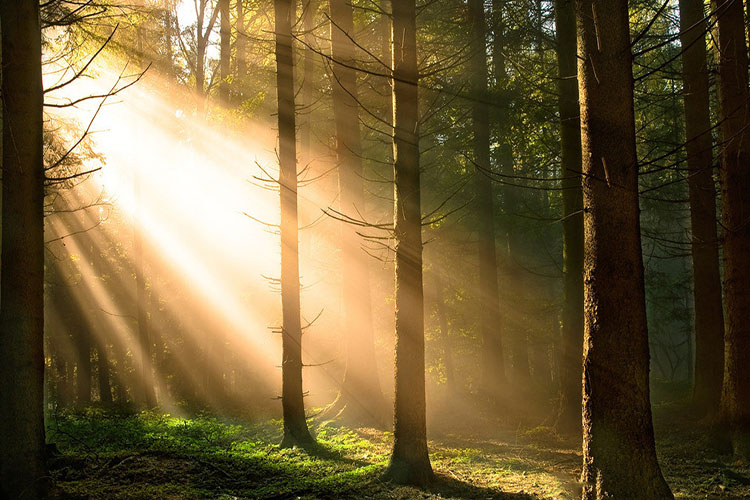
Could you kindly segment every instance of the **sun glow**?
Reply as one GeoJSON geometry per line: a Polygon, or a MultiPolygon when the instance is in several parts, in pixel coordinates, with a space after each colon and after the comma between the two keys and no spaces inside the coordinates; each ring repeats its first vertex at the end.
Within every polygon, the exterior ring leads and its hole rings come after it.
{"type": "MultiPolygon", "coordinates": [[[[269,400],[278,394],[280,349],[277,329],[280,322],[280,303],[275,279],[279,274],[280,258],[278,192],[268,177],[277,175],[276,132],[269,124],[256,123],[239,126],[217,125],[208,117],[196,117],[189,109],[194,97],[183,89],[166,86],[156,75],[149,75],[100,106],[101,100],[84,101],[73,108],[64,108],[55,115],[57,120],[78,122],[80,129],[95,116],[91,130],[91,148],[102,157],[84,161],[81,171],[97,170],[71,189],[60,191],[56,211],[48,220],[51,253],[67,264],[80,278],[72,299],[84,304],[88,315],[98,317],[97,342],[111,345],[113,353],[121,358],[117,377],[131,380],[140,357],[138,312],[131,306],[120,306],[117,297],[124,294],[129,305],[137,302],[137,277],[126,269],[135,258],[143,259],[144,287],[150,301],[147,314],[152,346],[159,342],[169,345],[180,372],[211,404],[212,390],[207,378],[242,379],[260,385],[253,390],[269,400]],[[143,253],[137,258],[134,241],[142,239],[143,253]],[[97,271],[92,263],[101,258],[97,271]]],[[[331,329],[339,311],[322,297],[339,297],[339,286],[319,253],[335,255],[338,230],[321,212],[335,201],[335,195],[323,189],[305,187],[300,190],[300,223],[315,226],[310,236],[302,235],[303,285],[313,283],[316,292],[303,297],[303,325],[325,309],[314,328],[331,329]]],[[[66,89],[66,94],[99,95],[107,92],[120,73],[100,66],[95,80],[83,79],[66,89]]],[[[323,335],[317,343],[323,350],[305,348],[305,362],[313,363],[340,355],[340,343],[323,335]]],[[[306,385],[335,388],[340,368],[333,365],[307,377],[306,385]]],[[[155,386],[162,389],[171,383],[156,372],[155,386]]],[[[331,396],[323,389],[316,391],[321,404],[331,396]]],[[[159,390],[163,405],[168,390],[159,390]]],[[[123,67],[123,63],[113,62],[110,67],[123,67]]]]}

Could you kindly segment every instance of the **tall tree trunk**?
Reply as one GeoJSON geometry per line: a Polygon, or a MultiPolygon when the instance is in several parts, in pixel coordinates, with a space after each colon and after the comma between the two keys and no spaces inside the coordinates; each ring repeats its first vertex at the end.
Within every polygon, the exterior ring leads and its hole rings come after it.
{"type": "Polygon", "coordinates": [[[491,169],[489,115],[487,83],[488,77],[486,46],[486,30],[484,4],[483,0],[468,0],[468,12],[471,31],[471,76],[472,118],[474,161],[476,169],[475,178],[477,226],[478,238],[480,313],[480,334],[482,341],[481,391],[492,406],[497,404],[505,381],[502,340],[500,333],[500,318],[497,261],[495,243],[495,219],[492,183],[487,174],[491,169]]]}
{"type": "Polygon", "coordinates": [[[245,93],[244,84],[247,74],[247,48],[246,23],[246,12],[244,4],[244,0],[236,0],[236,27],[235,29],[237,33],[235,46],[236,78],[237,83],[234,87],[234,101],[239,104],[243,103],[245,93]]]}
{"type": "MultiPolygon", "coordinates": [[[[108,351],[107,332],[103,327],[97,311],[92,311],[91,321],[93,337],[97,354],[97,362],[98,384],[101,405],[109,408],[112,404],[112,393],[109,355],[108,351]]],[[[91,264],[93,278],[98,280],[101,276],[102,259],[99,247],[93,242],[89,247],[90,254],[89,257],[91,264]]],[[[87,299],[91,305],[96,303],[90,291],[90,287],[87,287],[87,299]]]]}
{"type": "Polygon", "coordinates": [[[445,300],[441,275],[437,272],[434,273],[435,287],[435,298],[438,320],[440,331],[439,335],[443,349],[443,362],[445,370],[446,384],[449,397],[457,392],[457,382],[455,372],[455,366],[453,352],[453,348],[450,341],[450,330],[448,324],[447,315],[445,309],[445,300]]]}
{"type": "Polygon", "coordinates": [[[300,292],[298,246],[297,179],[296,163],[293,40],[291,30],[291,18],[294,11],[293,0],[274,0],[275,14],[275,51],[277,67],[277,84],[280,174],[281,232],[281,279],[282,313],[282,395],[284,434],[281,446],[310,445],[313,441],[306,424],[302,384],[302,335],[300,315],[300,292]]]}
{"type": "Polygon", "coordinates": [[[581,187],[581,145],[576,54],[576,28],[574,0],[555,0],[555,18],[557,37],[558,84],[561,133],[563,221],[563,299],[562,328],[559,372],[560,380],[559,403],[555,426],[559,432],[581,434],[581,362],[583,339],[583,206],[581,187]]]}
{"type": "Polygon", "coordinates": [[[393,83],[394,211],[395,265],[395,375],[394,446],[386,477],[397,483],[421,485],[429,483],[433,476],[428,454],[426,432],[424,310],[423,304],[421,215],[420,192],[418,109],[418,76],[416,46],[416,6],[414,0],[392,1],[393,16],[392,39],[393,83]]]}
{"type": "MultiPolygon", "coordinates": [[[[496,99],[499,104],[494,119],[497,137],[497,160],[502,176],[515,176],[512,148],[509,139],[510,128],[509,119],[509,96],[506,89],[508,80],[506,69],[505,54],[506,49],[504,11],[506,4],[498,0],[492,2],[494,33],[492,50],[493,58],[496,99]]],[[[504,315],[501,313],[508,355],[510,363],[508,377],[516,393],[524,393],[528,387],[530,379],[526,333],[518,331],[514,324],[520,324],[520,321],[512,321],[511,314],[504,315]]],[[[505,226],[503,230],[508,241],[504,251],[507,277],[504,283],[511,284],[515,290],[523,290],[523,271],[514,260],[521,252],[521,241],[516,228],[510,222],[510,214],[519,208],[518,187],[506,185],[502,191],[505,226]]],[[[519,309],[515,306],[516,315],[519,309]]],[[[506,308],[510,312],[511,308],[506,308]]]]}
{"type": "MultiPolygon", "coordinates": [[[[720,403],[724,361],[723,342],[724,329],[716,220],[715,188],[712,174],[713,170],[712,143],[709,104],[709,85],[706,58],[705,32],[707,27],[702,0],[680,0],[680,19],[684,91],[684,103],[687,163],[689,172],[688,179],[692,233],[691,248],[693,261],[696,353],[693,403],[700,414],[714,414],[718,409],[720,403]]],[[[692,366],[692,359],[687,360],[692,366]]]]}
{"type": "MultiPolygon", "coordinates": [[[[386,427],[388,419],[387,408],[378,379],[373,337],[373,329],[367,256],[360,247],[360,239],[354,226],[344,223],[342,228],[344,303],[346,342],[346,370],[337,407],[343,411],[342,415],[355,423],[386,427]]],[[[331,33],[333,66],[333,105],[337,142],[336,148],[338,168],[340,201],[342,212],[355,218],[364,212],[363,172],[356,76],[354,69],[355,57],[353,10],[348,0],[330,0],[331,33]]]]}
{"type": "Polygon", "coordinates": [[[137,394],[134,395],[137,402],[151,408],[156,405],[156,399],[153,380],[152,353],[152,344],[148,318],[146,281],[143,246],[143,238],[141,224],[143,212],[141,194],[141,173],[136,170],[135,175],[134,197],[137,212],[134,218],[133,231],[133,249],[135,273],[136,298],[137,339],[136,376],[137,394]]]}
{"type": "Polygon", "coordinates": [[[76,403],[78,407],[85,407],[90,405],[91,401],[92,375],[91,354],[92,346],[91,337],[92,333],[90,329],[89,322],[86,309],[71,296],[68,301],[74,311],[75,317],[73,322],[75,346],[77,353],[76,392],[76,403]]]}
{"type": "Polygon", "coordinates": [[[0,299],[0,376],[2,383],[0,398],[0,498],[43,498],[48,483],[44,455],[45,438],[43,400],[44,396],[43,307],[44,251],[43,226],[44,171],[43,165],[41,47],[39,4],[37,0],[0,1],[2,60],[2,241],[0,299]]]}
{"type": "Polygon", "coordinates": [[[229,104],[231,67],[230,63],[231,57],[231,31],[230,4],[229,0],[219,0],[217,7],[219,9],[220,21],[220,60],[219,69],[221,79],[219,85],[219,100],[221,105],[225,106],[229,104]]]}
{"type": "MultiPolygon", "coordinates": [[[[307,165],[311,160],[311,117],[313,101],[313,82],[315,74],[315,54],[311,47],[315,42],[315,37],[313,31],[315,27],[315,19],[318,9],[319,4],[318,0],[306,0],[304,5],[303,18],[304,40],[305,41],[303,67],[302,107],[304,111],[299,130],[300,136],[301,160],[303,165],[307,165]]],[[[332,45],[336,43],[332,39],[332,45]]],[[[335,61],[337,56],[333,55],[335,61]]],[[[335,35],[332,31],[331,36],[335,35]]]]}
{"type": "Polygon", "coordinates": [[[627,1],[578,0],[576,13],[579,52],[578,65],[581,123],[585,248],[584,271],[584,315],[583,466],[582,479],[584,500],[598,500],[606,498],[673,499],[661,472],[656,457],[649,393],[649,353],[638,201],[637,162],[634,123],[632,66],[627,1]]]}
{"type": "Polygon", "coordinates": [[[722,186],[722,219],[724,231],[723,248],[724,278],[724,295],[726,303],[725,359],[722,411],[728,423],[734,453],[741,458],[750,459],[750,321],[750,216],[750,129],[750,96],[748,92],[748,57],[746,48],[742,5],[739,1],[721,2],[714,0],[712,5],[718,16],[717,36],[719,59],[719,102],[723,143],[720,166],[722,186]]]}

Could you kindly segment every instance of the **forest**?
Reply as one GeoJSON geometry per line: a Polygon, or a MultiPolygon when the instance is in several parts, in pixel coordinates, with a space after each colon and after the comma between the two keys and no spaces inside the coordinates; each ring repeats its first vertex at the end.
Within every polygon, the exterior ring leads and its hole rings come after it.
{"type": "Polygon", "coordinates": [[[701,0],[0,0],[2,164],[0,264],[0,500],[85,499],[516,499],[651,500],[750,499],[750,0],[701,0]]]}

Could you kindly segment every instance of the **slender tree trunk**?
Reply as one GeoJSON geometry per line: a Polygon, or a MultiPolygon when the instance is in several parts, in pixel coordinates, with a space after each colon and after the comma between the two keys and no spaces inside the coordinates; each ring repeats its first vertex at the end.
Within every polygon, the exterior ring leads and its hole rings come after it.
{"type": "Polygon", "coordinates": [[[247,48],[246,23],[246,13],[244,0],[236,0],[236,27],[235,29],[237,33],[235,47],[236,75],[236,83],[234,86],[234,102],[240,104],[243,102],[245,93],[245,84],[247,73],[247,48]]]}
{"type": "Polygon", "coordinates": [[[441,342],[443,346],[443,362],[445,370],[446,384],[449,395],[455,394],[457,387],[453,350],[450,339],[450,333],[445,306],[444,294],[442,281],[439,273],[434,273],[435,279],[435,297],[441,342]]]}
{"type": "Polygon", "coordinates": [[[392,48],[393,74],[394,177],[395,297],[395,352],[394,446],[386,477],[396,483],[424,485],[431,481],[433,476],[428,454],[426,432],[424,314],[422,280],[422,248],[419,157],[418,102],[418,78],[416,44],[416,6],[414,0],[392,1],[393,17],[392,48]]]}
{"type": "Polygon", "coordinates": [[[722,205],[724,284],[724,295],[726,303],[725,362],[722,406],[723,417],[727,420],[734,454],[744,459],[750,459],[750,320],[750,221],[750,129],[750,95],[748,91],[748,57],[746,47],[742,4],[738,2],[721,2],[714,0],[712,5],[718,16],[717,30],[719,78],[719,100],[723,146],[721,150],[720,170],[722,185],[722,205]]]}
{"type": "Polygon", "coordinates": [[[310,445],[313,441],[306,424],[302,383],[302,335],[300,315],[300,292],[298,246],[297,179],[296,161],[293,44],[291,29],[291,20],[294,9],[292,0],[274,0],[277,78],[280,178],[281,224],[281,284],[282,306],[282,395],[284,434],[281,446],[310,445]]]}
{"type": "Polygon", "coordinates": [[[493,405],[497,404],[505,381],[502,340],[500,333],[500,318],[497,261],[495,243],[495,219],[492,183],[487,174],[491,169],[489,115],[487,83],[488,77],[486,46],[486,26],[483,0],[468,0],[468,12],[471,31],[472,119],[474,159],[476,170],[475,177],[477,225],[478,238],[480,313],[480,334],[483,346],[482,352],[481,389],[486,399],[493,405]]]}
{"type": "Polygon", "coordinates": [[[584,500],[611,498],[651,500],[673,499],[672,495],[661,473],[656,456],[649,393],[649,353],[638,201],[637,164],[634,123],[632,66],[627,1],[577,0],[578,47],[578,77],[580,94],[585,248],[584,271],[585,295],[584,317],[583,464],[582,480],[584,500]]]}
{"type": "Polygon", "coordinates": [[[555,14],[557,45],[559,108],[561,127],[563,222],[563,305],[559,375],[560,379],[559,402],[556,427],[559,432],[581,435],[581,362],[583,339],[583,208],[581,185],[581,144],[576,55],[576,28],[574,0],[555,0],[555,14]]]}
{"type": "Polygon", "coordinates": [[[711,128],[709,105],[709,85],[706,58],[705,32],[707,27],[702,0],[680,0],[680,20],[684,87],[683,91],[684,101],[687,163],[689,171],[688,180],[692,231],[691,248],[693,261],[696,353],[693,403],[700,414],[712,414],[718,411],[721,395],[724,359],[723,346],[724,328],[716,219],[716,205],[713,166],[711,128]]]}
{"type": "MultiPolygon", "coordinates": [[[[311,117],[313,101],[313,82],[315,74],[315,54],[311,48],[315,42],[315,37],[313,31],[315,27],[315,18],[318,10],[319,4],[318,0],[306,0],[304,6],[303,19],[304,37],[305,45],[304,49],[302,93],[302,105],[304,112],[299,129],[300,137],[301,161],[305,166],[312,160],[311,147],[311,117]]],[[[333,55],[335,61],[337,56],[333,55]]],[[[333,38],[334,33],[330,34],[333,38]]]]}
{"type": "Polygon", "coordinates": [[[88,318],[86,316],[87,312],[81,304],[77,303],[75,299],[71,297],[68,301],[75,312],[75,320],[73,321],[75,345],[77,353],[76,392],[76,403],[78,407],[85,407],[91,404],[92,373],[91,358],[92,343],[91,338],[92,332],[90,331],[88,318]]]}
{"type": "MultiPolygon", "coordinates": [[[[98,385],[101,404],[105,407],[110,407],[112,404],[112,390],[110,380],[110,366],[107,337],[107,332],[102,325],[97,311],[92,311],[91,320],[91,331],[97,353],[97,363],[98,385]]],[[[100,250],[96,244],[92,243],[89,247],[91,268],[94,279],[100,279],[102,262],[100,250]]],[[[87,287],[86,296],[90,304],[96,303],[90,292],[90,288],[87,287]]]]}
{"type": "Polygon", "coordinates": [[[221,79],[219,85],[219,100],[222,106],[228,105],[230,96],[230,85],[231,67],[230,63],[231,59],[231,31],[230,4],[229,0],[219,0],[217,7],[219,9],[220,21],[220,58],[219,69],[221,79]]]}
{"type": "Polygon", "coordinates": [[[142,209],[140,172],[135,172],[134,196],[138,214],[134,217],[133,234],[133,249],[135,273],[136,297],[137,339],[136,375],[137,393],[134,398],[138,403],[143,404],[148,408],[156,406],[156,399],[153,381],[152,352],[152,344],[148,318],[146,285],[142,230],[141,225],[143,211],[142,209]]]}
{"type": "Polygon", "coordinates": [[[48,485],[44,454],[45,437],[43,400],[44,396],[43,307],[44,253],[43,222],[44,175],[42,152],[42,114],[41,35],[38,0],[34,0],[0,1],[2,60],[2,239],[0,298],[0,377],[2,384],[0,398],[0,497],[12,499],[23,498],[35,499],[43,497],[48,485]]]}
{"type": "MultiPolygon", "coordinates": [[[[504,12],[505,4],[499,0],[494,0],[492,5],[494,26],[493,53],[495,88],[498,105],[494,118],[497,136],[497,160],[502,175],[509,176],[515,175],[512,148],[508,137],[510,132],[507,84],[508,78],[505,65],[505,31],[504,12]]],[[[528,359],[528,346],[525,332],[520,332],[517,326],[521,321],[513,321],[511,309],[515,311],[516,315],[520,314],[518,307],[508,308],[508,314],[501,315],[510,365],[508,371],[509,387],[513,387],[515,393],[525,393],[529,385],[530,377],[528,359]]],[[[518,188],[507,184],[502,191],[505,226],[503,231],[507,239],[507,245],[504,250],[507,276],[505,283],[511,285],[516,292],[524,290],[523,270],[515,262],[516,256],[520,254],[521,244],[517,229],[510,222],[510,213],[519,209],[518,188]]],[[[522,296],[521,292],[515,296],[522,296]]]]}
{"type": "MultiPolygon", "coordinates": [[[[367,257],[360,247],[360,239],[354,226],[344,224],[342,228],[344,304],[347,364],[338,404],[343,416],[357,423],[385,427],[388,421],[387,408],[378,379],[373,337],[373,330],[367,257]]],[[[353,16],[352,5],[346,0],[330,0],[331,33],[333,66],[333,108],[336,128],[340,202],[342,212],[355,218],[364,213],[364,204],[362,152],[359,124],[359,104],[357,94],[356,74],[353,68],[355,54],[353,16]]]]}

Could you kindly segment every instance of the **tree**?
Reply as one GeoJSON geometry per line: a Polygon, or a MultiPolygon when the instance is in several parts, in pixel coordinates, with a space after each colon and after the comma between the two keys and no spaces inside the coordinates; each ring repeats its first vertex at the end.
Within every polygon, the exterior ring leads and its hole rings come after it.
{"type": "Polygon", "coordinates": [[[295,120],[293,42],[291,27],[291,17],[294,11],[292,0],[274,0],[275,20],[275,51],[276,59],[279,142],[278,153],[280,168],[279,180],[281,211],[281,280],[282,314],[282,398],[284,433],[281,446],[310,445],[313,441],[306,424],[302,385],[302,332],[300,314],[300,290],[298,244],[297,186],[295,120]]]}
{"type": "MultiPolygon", "coordinates": [[[[344,306],[346,341],[346,369],[339,397],[333,408],[342,416],[354,422],[384,428],[388,421],[386,406],[377,375],[374,345],[367,256],[360,247],[360,239],[354,225],[343,223],[342,227],[344,306]]],[[[359,108],[355,67],[355,54],[353,8],[346,0],[330,0],[331,38],[332,44],[333,108],[336,131],[336,145],[341,211],[346,216],[354,218],[364,213],[362,149],[359,126],[359,108]]]]}
{"type": "Polygon", "coordinates": [[[583,499],[589,500],[609,498],[669,499],[673,497],[661,473],[656,457],[649,394],[649,352],[645,302],[644,274],[641,250],[633,96],[632,56],[630,48],[628,1],[578,0],[576,12],[579,54],[578,73],[580,97],[584,217],[584,314],[585,320],[583,358],[583,499]]]}
{"type": "Polygon", "coordinates": [[[563,221],[563,303],[560,360],[560,385],[558,410],[556,426],[559,431],[570,433],[580,433],[581,409],[581,360],[583,340],[583,208],[581,186],[581,144],[576,55],[576,34],[575,5],[573,0],[555,0],[555,22],[557,37],[558,80],[562,175],[563,221]]]}
{"type": "Polygon", "coordinates": [[[2,167],[2,242],[0,298],[0,377],[3,381],[0,396],[0,445],[3,451],[0,461],[0,495],[4,498],[42,498],[48,485],[44,454],[45,439],[43,399],[44,394],[43,311],[44,250],[43,227],[44,171],[42,151],[43,140],[40,13],[38,0],[0,1],[0,21],[2,25],[2,122],[3,128],[2,167]]]}
{"type": "Polygon", "coordinates": [[[221,105],[225,106],[229,103],[230,91],[230,79],[231,71],[230,67],[231,45],[231,31],[230,4],[229,0],[219,0],[217,8],[220,14],[220,59],[219,68],[221,79],[219,86],[219,98],[221,105]]]}
{"type": "Polygon", "coordinates": [[[394,181],[395,295],[395,376],[394,445],[386,477],[396,483],[422,485],[429,483],[433,476],[428,454],[426,432],[424,317],[422,278],[422,247],[419,156],[418,103],[418,78],[416,40],[416,6],[414,0],[392,1],[393,127],[394,181]]]}
{"type": "Polygon", "coordinates": [[[720,168],[722,195],[724,290],[726,306],[725,357],[722,405],[723,417],[728,424],[733,451],[738,457],[750,458],[750,324],[747,320],[750,314],[750,234],[750,200],[747,195],[750,190],[750,94],[748,90],[748,57],[746,47],[742,3],[737,1],[719,2],[714,1],[712,5],[718,19],[717,39],[719,79],[719,98],[722,144],[720,168]]]}
{"type": "Polygon", "coordinates": [[[684,105],[689,196],[691,212],[691,250],[693,262],[695,317],[695,379],[693,403],[700,414],[715,413],[720,405],[724,358],[723,347],[724,323],[723,318],[718,245],[716,226],[716,205],[713,166],[708,73],[707,69],[705,35],[707,27],[702,0],[681,0],[679,9],[680,19],[684,89],[683,96],[684,105]]]}
{"type": "Polygon", "coordinates": [[[147,307],[147,296],[142,222],[144,218],[141,195],[141,173],[136,170],[135,175],[134,195],[136,210],[137,210],[133,226],[133,252],[136,293],[137,351],[136,367],[137,385],[135,399],[138,403],[143,404],[148,408],[154,407],[157,403],[154,385],[152,346],[152,338],[147,307]]]}
{"type": "Polygon", "coordinates": [[[487,174],[490,170],[490,135],[487,82],[488,76],[486,42],[486,27],[483,0],[468,0],[468,11],[471,34],[471,84],[474,163],[476,168],[475,180],[478,242],[479,270],[480,334],[483,346],[482,367],[482,389],[490,404],[497,404],[505,379],[502,339],[500,333],[500,312],[495,241],[495,215],[492,183],[487,174]]]}

